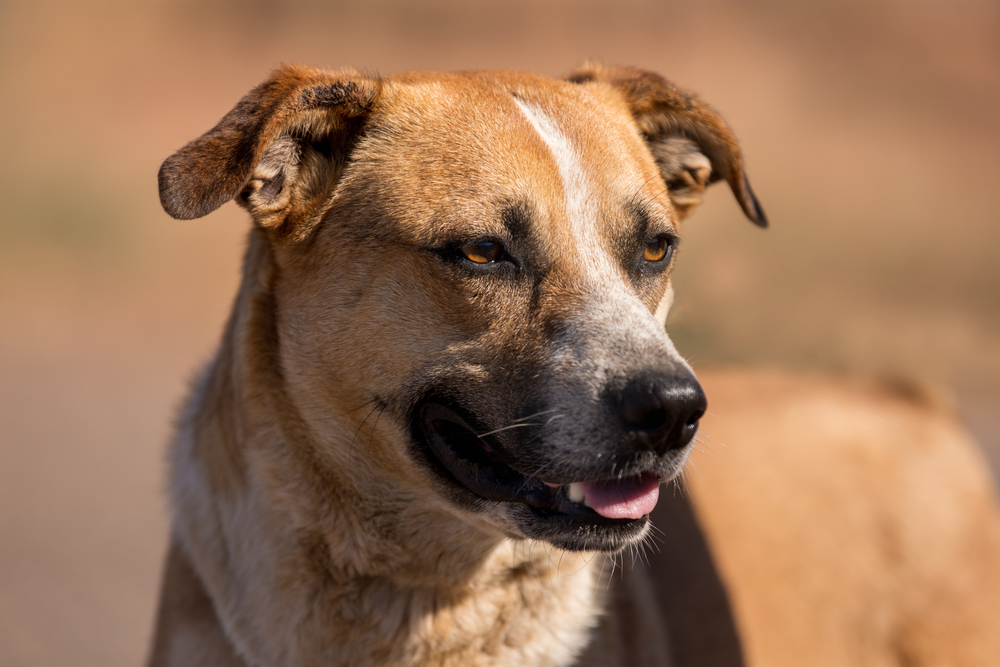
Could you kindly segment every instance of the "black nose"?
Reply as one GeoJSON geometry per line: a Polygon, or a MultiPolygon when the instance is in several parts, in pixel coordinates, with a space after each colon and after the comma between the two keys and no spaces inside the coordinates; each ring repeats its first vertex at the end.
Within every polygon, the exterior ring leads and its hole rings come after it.
{"type": "Polygon", "coordinates": [[[660,454],[686,446],[691,440],[697,428],[698,422],[708,406],[703,390],[693,376],[686,375],[650,376],[630,381],[618,394],[618,405],[621,417],[627,429],[633,433],[637,442],[660,454]]]}

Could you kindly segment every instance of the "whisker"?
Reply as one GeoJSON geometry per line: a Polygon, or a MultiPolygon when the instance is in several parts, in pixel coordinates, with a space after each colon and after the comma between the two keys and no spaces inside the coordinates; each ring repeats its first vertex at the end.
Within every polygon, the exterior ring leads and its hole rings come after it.
{"type": "Polygon", "coordinates": [[[514,423],[518,422],[522,422],[526,420],[546,414],[554,411],[556,409],[550,409],[534,413],[533,414],[518,418],[513,420],[514,423]]]}
{"type": "Polygon", "coordinates": [[[369,444],[368,453],[369,458],[371,458],[371,452],[376,428],[381,417],[387,407],[387,404],[383,404],[378,414],[374,423],[371,431],[369,444]]]}
{"type": "Polygon", "coordinates": [[[375,398],[363,404],[358,407],[339,414],[322,417],[317,417],[315,421],[326,421],[340,418],[358,411],[374,403],[378,402],[379,399],[375,398]]]}
{"type": "Polygon", "coordinates": [[[353,447],[358,435],[366,422],[379,406],[377,405],[372,409],[361,423],[353,437],[349,447],[349,463],[353,466],[353,447]]]}
{"type": "Polygon", "coordinates": [[[514,428],[536,426],[541,425],[536,423],[515,423],[482,433],[474,434],[478,437],[481,438],[514,428]]]}
{"type": "MultiPolygon", "coordinates": [[[[727,447],[728,446],[724,443],[715,438],[711,435],[707,433],[702,434],[707,438],[712,440],[718,444],[723,447],[727,447]]],[[[700,432],[698,436],[702,435],[700,432]]]]}
{"type": "Polygon", "coordinates": [[[530,475],[525,475],[525,480],[519,487],[516,492],[517,495],[525,488],[527,483],[530,478],[541,479],[539,476],[544,470],[552,465],[551,461],[544,464],[538,468],[530,475]]]}
{"type": "Polygon", "coordinates": [[[660,538],[653,534],[655,530],[655,532],[665,537],[666,533],[662,529],[658,528],[654,523],[650,523],[649,539],[659,541],[657,542],[664,543],[660,538]]]}

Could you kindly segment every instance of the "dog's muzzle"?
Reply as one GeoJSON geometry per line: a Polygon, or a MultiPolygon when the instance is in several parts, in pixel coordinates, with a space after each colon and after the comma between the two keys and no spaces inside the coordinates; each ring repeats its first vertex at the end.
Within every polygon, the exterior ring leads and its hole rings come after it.
{"type": "MultiPolygon", "coordinates": [[[[587,547],[570,540],[571,548],[604,548],[602,541],[594,539],[604,528],[617,535],[642,532],[658,498],[659,484],[678,473],[706,406],[705,396],[694,378],[650,374],[634,378],[619,389],[607,392],[595,411],[609,417],[607,443],[594,442],[569,450],[565,457],[549,452],[541,458],[530,444],[518,444],[519,457],[503,445],[512,438],[496,437],[507,428],[484,429],[472,414],[446,399],[428,398],[416,408],[414,435],[424,443],[428,460],[443,476],[478,500],[499,503],[511,508],[531,528],[546,523],[543,538],[559,543],[564,540],[551,538],[554,529],[557,533],[588,532],[587,547]],[[592,453],[603,448],[608,456],[592,453]]],[[[621,539],[614,539],[614,548],[620,548],[621,539]]],[[[524,531],[537,538],[535,530],[524,531]]]]}

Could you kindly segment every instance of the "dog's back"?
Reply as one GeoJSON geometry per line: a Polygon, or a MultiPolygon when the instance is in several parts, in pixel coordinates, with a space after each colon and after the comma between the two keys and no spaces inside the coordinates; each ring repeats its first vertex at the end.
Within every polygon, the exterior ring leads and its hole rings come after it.
{"type": "Polygon", "coordinates": [[[996,490],[983,457],[954,416],[931,396],[903,383],[868,383],[774,372],[699,372],[712,401],[688,479],[697,511],[732,599],[749,665],[789,666],[894,665],[996,665],[1000,659],[1000,518],[996,490]]]}

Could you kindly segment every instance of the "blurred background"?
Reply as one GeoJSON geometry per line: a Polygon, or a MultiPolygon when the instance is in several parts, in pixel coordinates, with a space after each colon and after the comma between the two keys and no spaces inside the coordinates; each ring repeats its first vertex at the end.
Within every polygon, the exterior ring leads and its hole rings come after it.
{"type": "Polygon", "coordinates": [[[451,0],[338,2],[65,2],[0,0],[0,665],[137,665],[148,644],[168,524],[164,493],[164,454],[173,414],[191,376],[213,351],[234,293],[247,218],[233,203],[199,221],[173,221],[159,208],[155,175],[162,159],[211,126],[281,61],[369,70],[514,68],[561,76],[588,58],[654,70],[701,94],[728,119],[743,143],[753,184],[773,224],[763,232],[744,220],[724,185],[714,189],[685,229],[675,283],[679,295],[669,328],[681,351],[699,365],[750,364],[914,379],[943,387],[990,453],[1000,449],[1000,5],[988,0],[609,2],[451,0]]]}

